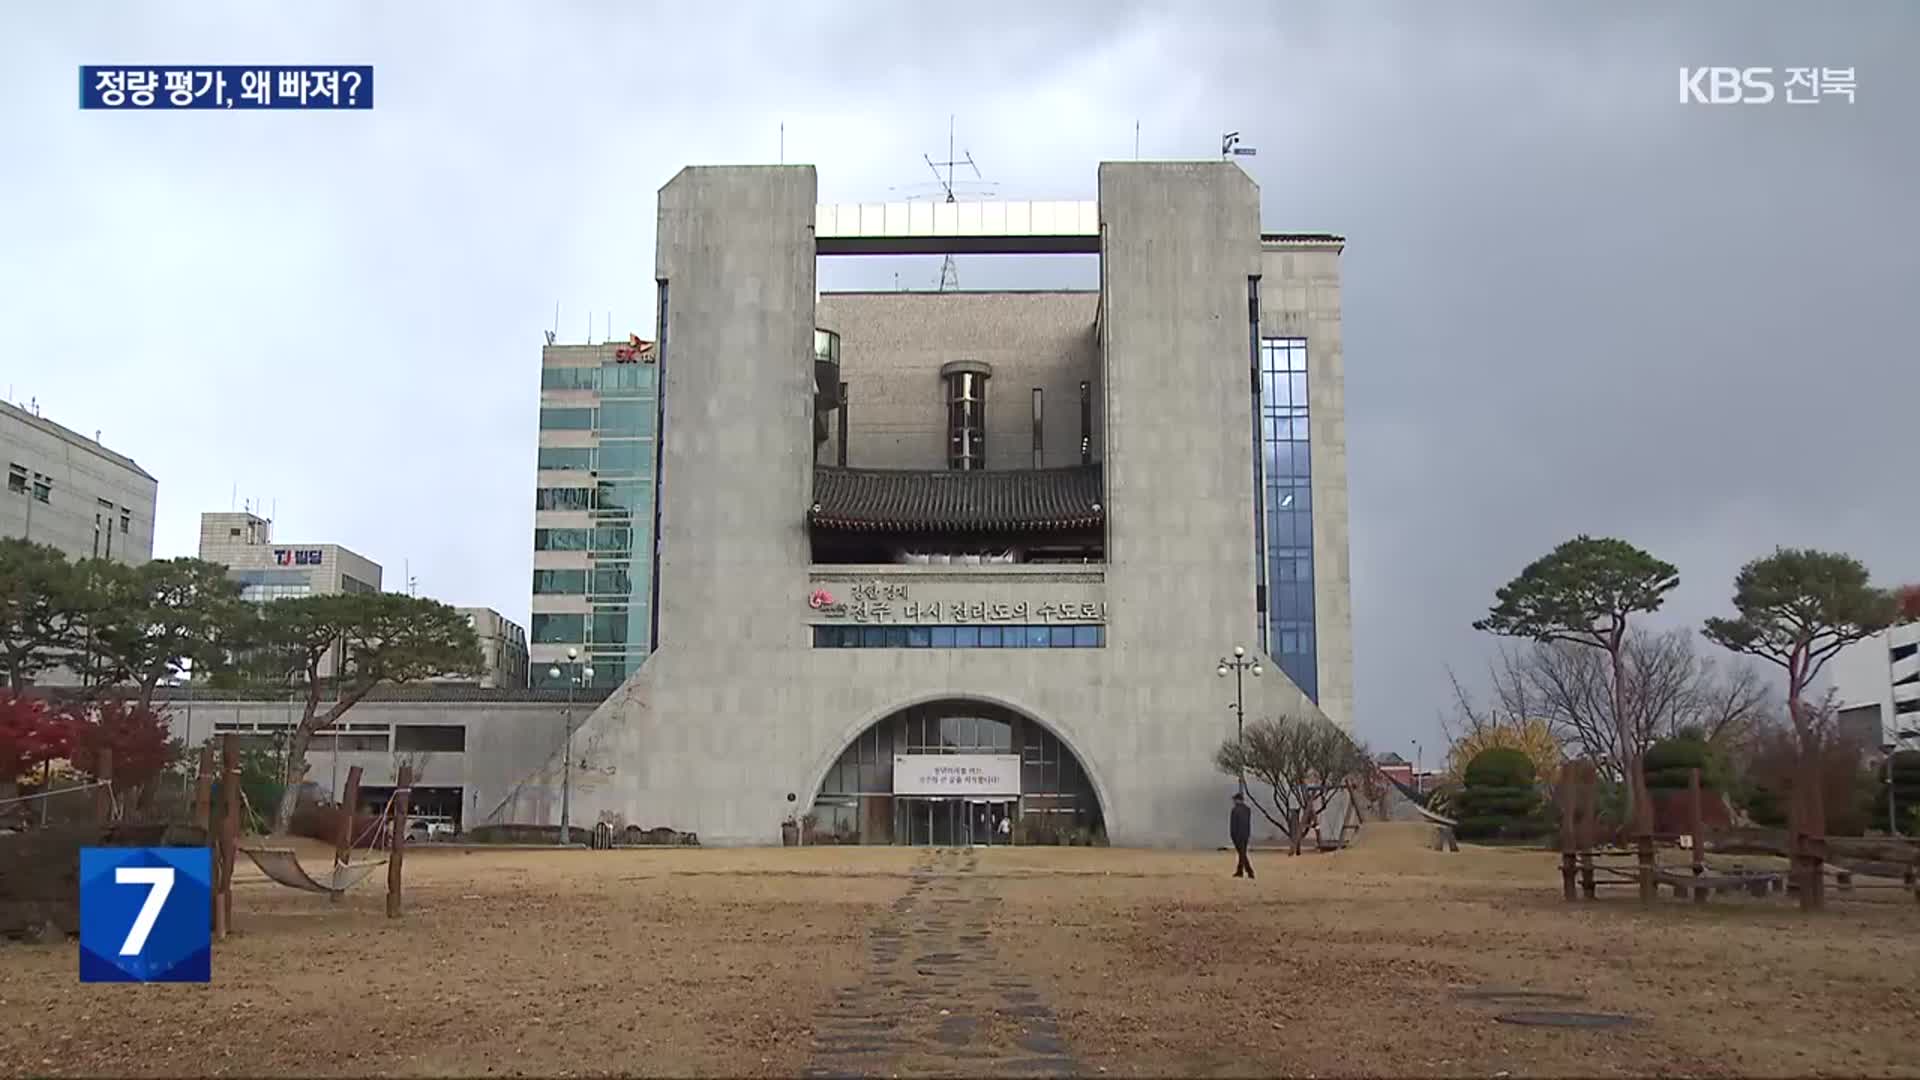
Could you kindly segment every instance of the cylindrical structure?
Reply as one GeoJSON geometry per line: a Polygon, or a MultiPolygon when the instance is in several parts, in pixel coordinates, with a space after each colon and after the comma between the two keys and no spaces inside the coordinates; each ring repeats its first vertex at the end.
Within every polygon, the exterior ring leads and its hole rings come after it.
{"type": "Polygon", "coordinates": [[[985,414],[988,382],[992,373],[991,366],[983,362],[962,360],[944,364],[940,372],[945,383],[948,414],[948,468],[955,470],[978,470],[986,468],[985,414]]]}

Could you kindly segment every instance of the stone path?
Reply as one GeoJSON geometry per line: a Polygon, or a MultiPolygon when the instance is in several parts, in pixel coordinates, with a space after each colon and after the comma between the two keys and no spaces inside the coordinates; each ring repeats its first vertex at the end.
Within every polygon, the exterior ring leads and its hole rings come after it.
{"type": "Polygon", "coordinates": [[[998,964],[990,938],[1001,905],[988,880],[977,873],[977,853],[965,849],[929,851],[914,865],[909,888],[870,933],[868,968],[861,981],[845,990],[815,1021],[812,1065],[804,1075],[821,1078],[920,1075],[1069,1076],[1085,1072],[1065,1044],[1053,1013],[1030,982],[998,964]]]}

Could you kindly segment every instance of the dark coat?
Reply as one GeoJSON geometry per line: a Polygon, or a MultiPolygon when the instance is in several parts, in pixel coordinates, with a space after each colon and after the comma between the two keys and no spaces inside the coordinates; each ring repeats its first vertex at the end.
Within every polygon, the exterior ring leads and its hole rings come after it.
{"type": "Polygon", "coordinates": [[[1233,805],[1230,817],[1230,836],[1235,846],[1244,846],[1249,843],[1251,832],[1251,808],[1244,801],[1233,805]]]}

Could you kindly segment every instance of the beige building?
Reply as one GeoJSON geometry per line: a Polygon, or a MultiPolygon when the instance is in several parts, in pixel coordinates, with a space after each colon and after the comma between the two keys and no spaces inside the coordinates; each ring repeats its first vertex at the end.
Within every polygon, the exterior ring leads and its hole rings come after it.
{"type": "Polygon", "coordinates": [[[298,596],[346,593],[376,593],[381,591],[382,567],[339,544],[275,542],[271,535],[271,521],[247,512],[202,513],[198,557],[227,566],[231,576],[243,584],[243,599],[262,601],[298,596]]]}
{"type": "Polygon", "coordinates": [[[0,500],[0,536],[23,538],[55,547],[72,559],[107,558],[135,565],[151,559],[157,480],[129,458],[35,413],[0,401],[0,453],[4,453],[8,471],[5,498],[0,500]]]}
{"type": "MultiPolygon", "coordinates": [[[[648,543],[635,530],[629,582],[651,584],[646,637],[627,619],[625,644],[646,647],[646,661],[583,720],[538,778],[497,802],[492,821],[667,826],[714,844],[770,844],[806,817],[839,842],[916,844],[1095,842],[1193,847],[1217,846],[1232,782],[1213,763],[1237,728],[1218,662],[1238,647],[1265,670],[1244,685],[1246,716],[1292,715],[1351,725],[1352,679],[1339,235],[1263,232],[1259,189],[1231,162],[1103,162],[1095,198],[1073,202],[821,206],[811,166],[687,168],[660,192],[654,276],[658,319],[644,372],[655,408],[609,410],[603,360],[599,405],[542,399],[543,478],[564,432],[601,430],[596,470],[606,467],[607,428],[650,419],[658,454],[623,456],[656,511],[648,543]],[[1076,292],[820,293],[819,259],[943,254],[1074,254],[1099,259],[1099,289],[1076,292]]],[[[539,496],[554,513],[611,494],[614,507],[631,505],[603,473],[539,496]]],[[[570,378],[547,356],[546,394],[585,394],[552,384],[570,378]]],[[[546,640],[536,594],[535,649],[546,640]]]]}
{"type": "Polygon", "coordinates": [[[464,616],[478,637],[483,658],[481,675],[475,680],[442,680],[447,681],[475,682],[483,689],[505,689],[524,688],[528,686],[528,647],[524,629],[491,608],[471,607],[456,607],[456,611],[464,616]]]}

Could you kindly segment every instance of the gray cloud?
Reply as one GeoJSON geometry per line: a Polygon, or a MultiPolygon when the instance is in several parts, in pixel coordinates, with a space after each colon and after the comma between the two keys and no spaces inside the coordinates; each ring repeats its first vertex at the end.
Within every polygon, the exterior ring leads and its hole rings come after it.
{"type": "MultiPolygon", "coordinates": [[[[654,191],[685,163],[773,161],[786,122],[786,160],[818,163],[826,200],[886,199],[929,180],[920,154],[944,151],[947,116],[1003,196],[1089,197],[1100,158],[1147,157],[1209,157],[1223,129],[1244,131],[1271,228],[1344,232],[1360,727],[1384,747],[1431,738],[1449,664],[1471,669],[1490,644],[1467,628],[1501,580],[1578,530],[1621,535],[1679,563],[1685,581],[1663,622],[1686,623],[1721,608],[1738,563],[1781,542],[1854,550],[1886,579],[1920,579],[1920,512],[1900,487],[1920,385],[1903,317],[1920,288],[1913,132],[1920,87],[1907,62],[1920,20],[1912,5],[1087,5],[980,5],[923,16],[892,5],[351,5],[263,12],[256,5],[10,6],[0,16],[0,315],[10,332],[3,381],[59,419],[135,456],[161,479],[160,552],[191,552],[197,513],[249,496],[276,501],[282,536],[349,543],[438,597],[526,615],[537,346],[560,301],[562,337],[651,328],[654,191]],[[73,104],[77,64],[158,59],[242,63],[294,58],[376,64],[378,108],[362,114],[82,115],[73,104]],[[1728,108],[1677,105],[1680,64],[1853,67],[1858,103],[1728,108]]],[[[1087,263],[966,259],[968,285],[1087,284],[1087,263]]],[[[823,285],[931,285],[937,262],[828,265],[823,285]]]]}

